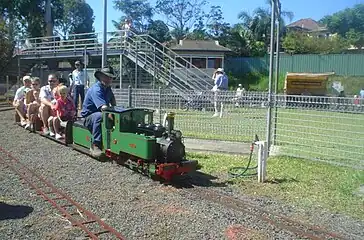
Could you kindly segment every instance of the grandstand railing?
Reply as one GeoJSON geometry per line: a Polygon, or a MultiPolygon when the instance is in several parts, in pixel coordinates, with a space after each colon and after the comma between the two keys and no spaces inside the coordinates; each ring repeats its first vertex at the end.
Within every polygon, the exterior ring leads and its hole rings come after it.
{"type": "MultiPolygon", "coordinates": [[[[123,30],[106,33],[108,38],[107,47],[108,51],[115,55],[118,54],[123,54],[153,75],[158,75],[159,80],[170,87],[183,96],[184,91],[189,90],[193,90],[197,91],[211,89],[213,86],[211,76],[201,70],[160,42],[148,35],[138,35],[129,31],[130,35],[123,30]]],[[[67,53],[71,55],[77,52],[87,51],[96,54],[102,54],[102,33],[85,33],[83,34],[77,34],[69,35],[66,39],[62,39],[58,36],[22,39],[18,41],[18,46],[16,53],[20,56],[38,56],[44,54],[51,54],[55,55],[59,53],[67,53]]]]}

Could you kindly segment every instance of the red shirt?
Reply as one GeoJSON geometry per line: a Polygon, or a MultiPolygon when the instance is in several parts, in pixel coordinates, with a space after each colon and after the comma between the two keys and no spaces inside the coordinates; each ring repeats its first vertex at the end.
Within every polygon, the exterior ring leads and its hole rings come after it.
{"type": "Polygon", "coordinates": [[[62,98],[58,98],[57,101],[56,105],[54,110],[59,114],[60,118],[70,120],[74,117],[76,110],[75,106],[72,100],[68,98],[67,97],[64,101],[62,98]]]}

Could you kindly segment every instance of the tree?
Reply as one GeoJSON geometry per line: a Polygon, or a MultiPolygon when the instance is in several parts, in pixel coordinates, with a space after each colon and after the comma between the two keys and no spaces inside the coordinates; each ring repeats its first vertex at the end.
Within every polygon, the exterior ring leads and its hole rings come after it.
{"type": "Polygon", "coordinates": [[[257,41],[255,40],[253,35],[251,31],[247,29],[241,24],[236,24],[224,35],[226,36],[224,39],[220,40],[222,44],[229,48],[233,51],[233,55],[238,56],[264,56],[266,52],[266,48],[263,42],[257,41]]]}
{"type": "Polygon", "coordinates": [[[115,10],[118,10],[125,14],[120,18],[119,22],[113,21],[115,27],[120,30],[126,19],[131,19],[133,24],[133,29],[140,33],[145,33],[151,20],[153,16],[153,9],[147,0],[113,0],[115,10]]]}
{"type": "Polygon", "coordinates": [[[156,21],[152,21],[148,26],[147,33],[154,38],[160,42],[163,43],[171,40],[171,37],[168,26],[162,21],[160,20],[154,20],[156,21]]]}
{"type": "MultiPolygon", "coordinates": [[[[250,30],[254,37],[257,41],[264,42],[266,46],[269,46],[270,40],[270,33],[271,17],[271,1],[267,0],[266,2],[270,5],[270,7],[268,8],[259,7],[254,10],[252,15],[244,11],[239,13],[238,18],[243,21],[242,23],[245,28],[250,30]]],[[[283,31],[285,24],[284,18],[288,18],[291,21],[293,18],[293,13],[289,11],[281,11],[281,15],[280,24],[281,28],[280,31],[283,31]]]]}
{"type": "Polygon", "coordinates": [[[360,48],[364,47],[364,33],[359,32],[354,29],[351,29],[347,32],[346,32],[345,36],[348,41],[349,44],[358,48],[358,49],[362,49],[360,48]]]}
{"type": "Polygon", "coordinates": [[[184,38],[192,29],[195,22],[199,20],[204,14],[202,8],[207,2],[204,0],[157,0],[155,8],[157,13],[164,15],[167,20],[166,24],[172,28],[171,34],[175,37],[177,41],[184,38]]]}
{"type": "Polygon", "coordinates": [[[220,6],[211,6],[210,12],[205,16],[206,20],[207,20],[205,25],[206,25],[208,35],[215,39],[220,37],[226,33],[226,30],[230,28],[229,23],[224,22],[224,19],[222,11],[220,6]]]}
{"type": "Polygon", "coordinates": [[[364,25],[362,24],[364,21],[364,4],[358,4],[351,8],[347,8],[334,14],[323,17],[320,21],[320,23],[325,24],[330,32],[339,34],[342,37],[346,37],[351,45],[360,48],[364,45],[364,25]]]}
{"type": "Polygon", "coordinates": [[[11,61],[14,48],[14,43],[9,36],[9,29],[10,28],[6,27],[6,22],[2,19],[0,19],[0,70],[2,74],[6,74],[6,68],[10,62],[11,61]]]}
{"type": "Polygon", "coordinates": [[[364,33],[364,25],[362,24],[364,21],[364,4],[357,4],[352,8],[347,8],[344,10],[337,12],[330,16],[326,16],[320,20],[320,22],[327,25],[327,27],[331,33],[337,33],[343,36],[352,29],[357,32],[362,33],[364,33]]]}
{"type": "Polygon", "coordinates": [[[222,11],[220,6],[211,6],[210,11],[207,13],[201,14],[201,15],[198,19],[196,24],[194,25],[194,29],[192,33],[188,35],[189,40],[190,39],[197,39],[201,40],[206,39],[213,39],[217,40],[225,34],[230,28],[230,27],[229,23],[224,22],[224,18],[222,14],[222,11]]]}
{"type": "Polygon", "coordinates": [[[55,20],[55,26],[58,31],[63,37],[65,40],[67,35],[71,34],[75,34],[84,33],[94,32],[93,24],[95,19],[93,10],[90,5],[85,2],[85,0],[60,0],[63,7],[58,9],[61,17],[55,20]]]}
{"type": "Polygon", "coordinates": [[[344,50],[348,48],[348,42],[343,38],[340,35],[329,38],[324,38],[312,37],[302,33],[296,32],[290,32],[284,39],[283,43],[283,47],[287,53],[294,54],[309,54],[307,53],[315,54],[319,54],[340,53],[344,51],[344,50]]]}

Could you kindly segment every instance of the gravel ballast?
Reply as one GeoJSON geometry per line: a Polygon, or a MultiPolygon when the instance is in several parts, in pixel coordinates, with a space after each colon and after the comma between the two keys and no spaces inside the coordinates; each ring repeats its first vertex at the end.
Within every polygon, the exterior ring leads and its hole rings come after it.
{"type": "MultiPolygon", "coordinates": [[[[0,113],[0,146],[9,151],[23,163],[44,177],[87,209],[98,216],[121,233],[127,239],[297,239],[298,237],[286,230],[275,227],[251,215],[202,198],[198,198],[195,192],[204,187],[186,188],[179,189],[169,186],[164,186],[114,163],[102,163],[82,154],[40,136],[28,132],[13,124],[13,111],[0,113]]],[[[59,212],[35,195],[34,191],[21,184],[17,177],[9,170],[1,167],[1,179],[0,196],[9,199],[17,204],[33,207],[33,211],[25,218],[1,221],[0,239],[53,239],[49,234],[58,233],[61,239],[75,239],[75,236],[82,236],[79,231],[68,227],[68,223],[58,217],[59,212]],[[22,227],[28,222],[32,223],[31,228],[22,227]]],[[[223,187],[216,190],[223,194],[233,196],[281,215],[285,215],[299,220],[302,214],[305,222],[322,226],[327,230],[345,234],[350,239],[362,239],[364,231],[364,223],[341,215],[319,212],[299,212],[293,207],[283,205],[276,201],[261,198],[257,199],[237,195],[233,189],[223,187]]]]}

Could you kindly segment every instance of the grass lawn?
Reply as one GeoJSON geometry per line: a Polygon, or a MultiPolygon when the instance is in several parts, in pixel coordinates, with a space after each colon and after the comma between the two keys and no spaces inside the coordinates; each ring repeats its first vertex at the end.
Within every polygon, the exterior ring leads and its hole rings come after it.
{"type": "MultiPolygon", "coordinates": [[[[279,108],[277,113],[276,136],[276,140],[274,144],[279,147],[279,154],[285,155],[333,162],[364,169],[364,114],[345,113],[311,110],[279,108]]],[[[212,118],[212,112],[171,110],[176,112],[175,128],[181,130],[184,136],[202,139],[210,139],[232,141],[252,142],[256,133],[260,139],[266,139],[266,120],[267,108],[231,108],[228,109],[228,114],[222,118],[212,118]]]]}
{"type": "MultiPolygon", "coordinates": [[[[288,203],[293,204],[304,209],[313,208],[324,208],[332,212],[337,212],[347,214],[360,219],[364,220],[364,197],[358,196],[352,193],[357,190],[361,184],[364,184],[364,171],[331,165],[323,163],[289,157],[273,157],[268,160],[267,171],[268,181],[265,183],[258,183],[256,177],[234,179],[231,184],[239,188],[243,194],[255,196],[261,196],[273,198],[288,203]]],[[[202,167],[200,171],[213,175],[227,177],[228,170],[232,167],[245,167],[247,163],[247,157],[221,154],[188,153],[188,158],[198,160],[202,167]]],[[[253,162],[251,166],[255,166],[257,162],[253,162]]]]}

